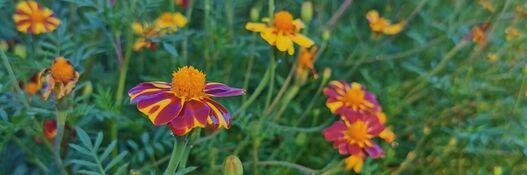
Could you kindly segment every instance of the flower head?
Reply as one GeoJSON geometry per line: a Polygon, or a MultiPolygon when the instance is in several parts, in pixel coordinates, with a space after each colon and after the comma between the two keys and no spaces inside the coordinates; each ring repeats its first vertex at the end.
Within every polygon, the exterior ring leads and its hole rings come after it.
{"type": "Polygon", "coordinates": [[[44,122],[43,129],[44,135],[48,140],[49,142],[53,142],[53,141],[57,134],[57,124],[55,120],[45,120],[44,122]]]}
{"type": "Polygon", "coordinates": [[[390,24],[392,23],[388,20],[380,16],[379,12],[376,10],[369,10],[366,16],[367,20],[368,18],[370,28],[373,32],[378,33],[383,33],[387,35],[394,35],[400,33],[404,27],[406,23],[406,22],[403,21],[399,23],[395,24],[390,24]]]}
{"type": "Polygon", "coordinates": [[[303,47],[307,48],[311,47],[315,43],[311,39],[299,33],[299,32],[304,26],[303,22],[299,19],[294,19],[290,13],[286,11],[281,11],[274,14],[272,26],[264,23],[256,23],[250,22],[245,25],[246,29],[251,31],[260,33],[260,35],[269,45],[276,46],[278,50],[283,52],[287,51],[289,55],[294,54],[294,47],[293,42],[303,47]]]}
{"type": "Polygon", "coordinates": [[[520,35],[520,33],[518,29],[514,27],[507,27],[505,31],[507,41],[508,40],[512,40],[519,37],[520,35]]]}
{"type": "Polygon", "coordinates": [[[138,110],[148,116],[154,125],[168,125],[174,134],[179,135],[184,135],[191,131],[194,127],[204,127],[208,125],[215,129],[221,127],[230,128],[230,115],[226,108],[215,101],[210,97],[222,97],[243,95],[245,90],[229,87],[221,83],[209,82],[205,80],[206,75],[200,71],[191,66],[187,66],[181,68],[172,74],[172,83],[160,82],[152,82],[142,83],[129,90],[128,93],[131,99],[131,103],[136,103],[138,110]]]}
{"type": "Polygon", "coordinates": [[[479,25],[474,27],[469,35],[469,38],[471,38],[473,42],[474,42],[481,45],[487,42],[487,39],[486,32],[489,26],[489,24],[487,23],[485,24],[479,25]]]}
{"type": "Polygon", "coordinates": [[[316,47],[317,46],[313,47],[309,50],[305,48],[301,48],[300,52],[297,59],[297,62],[295,70],[295,76],[297,81],[302,83],[306,81],[305,80],[309,72],[311,72],[312,73],[314,78],[316,79],[318,78],[318,74],[314,66],[315,57],[318,48],[316,47]]]}
{"type": "Polygon", "coordinates": [[[135,41],[133,46],[133,50],[137,51],[142,49],[143,48],[155,49],[158,45],[155,43],[150,41],[151,38],[153,38],[161,36],[158,32],[155,25],[146,24],[142,24],[135,22],[132,25],[132,29],[135,34],[139,35],[139,38],[135,41]]]}
{"type": "Polygon", "coordinates": [[[333,146],[338,149],[341,155],[354,155],[363,156],[367,155],[373,158],[380,158],[384,156],[382,148],[378,145],[372,139],[379,136],[379,135],[385,128],[377,118],[360,114],[360,116],[358,117],[343,116],[344,119],[336,122],[328,128],[323,130],[323,134],[326,140],[333,142],[333,146]]]}
{"type": "Polygon", "coordinates": [[[348,170],[353,170],[357,173],[360,173],[362,166],[364,162],[364,156],[356,155],[352,155],[347,158],[346,157],[345,164],[345,169],[348,170]]]}
{"type": "Polygon", "coordinates": [[[189,1],[191,0],[175,0],[176,5],[180,6],[184,8],[187,8],[190,2],[189,1]]]}
{"type": "Polygon", "coordinates": [[[44,99],[46,99],[50,96],[53,91],[56,99],[60,99],[68,94],[72,91],[75,86],[77,82],[79,77],[79,73],[75,71],[73,66],[68,60],[63,57],[57,57],[53,62],[52,67],[45,69],[48,74],[46,77],[47,86],[44,93],[44,99]]]}
{"type": "Polygon", "coordinates": [[[176,32],[178,28],[184,27],[187,23],[187,18],[180,13],[179,12],[175,13],[165,12],[157,19],[155,24],[157,29],[159,32],[164,33],[171,33],[176,32]]]}
{"type": "Polygon", "coordinates": [[[332,81],[324,90],[324,94],[329,98],[326,102],[326,106],[330,109],[332,113],[343,115],[350,113],[354,113],[377,112],[382,110],[376,99],[375,95],[365,90],[365,89],[362,85],[358,83],[354,83],[348,84],[343,81],[332,81]]]}
{"type": "Polygon", "coordinates": [[[31,96],[37,93],[41,90],[42,86],[42,80],[41,82],[42,75],[44,72],[43,70],[32,75],[31,79],[25,84],[21,86],[28,95],[28,96],[32,97],[31,96]]]}
{"type": "Polygon", "coordinates": [[[53,12],[49,9],[41,5],[34,1],[30,0],[26,0],[24,1],[20,1],[16,6],[16,11],[13,17],[17,30],[21,32],[28,33],[38,34],[51,32],[57,28],[60,23],[60,19],[56,18],[53,12]]]}

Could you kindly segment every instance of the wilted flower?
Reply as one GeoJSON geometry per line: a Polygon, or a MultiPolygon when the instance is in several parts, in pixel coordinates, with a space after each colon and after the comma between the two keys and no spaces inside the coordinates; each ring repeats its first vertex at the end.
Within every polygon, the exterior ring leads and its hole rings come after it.
{"type": "Polygon", "coordinates": [[[155,23],[156,30],[159,30],[160,33],[163,34],[176,32],[178,28],[184,27],[187,23],[187,18],[180,13],[178,12],[174,13],[166,12],[159,17],[158,18],[155,23]]]}
{"type": "Polygon", "coordinates": [[[520,33],[518,29],[514,27],[509,27],[505,29],[506,38],[507,40],[511,40],[516,38],[519,37],[520,33]]]}
{"type": "Polygon", "coordinates": [[[156,43],[149,41],[153,38],[161,36],[160,35],[155,25],[146,24],[142,24],[135,22],[132,25],[133,32],[138,35],[141,36],[134,42],[133,46],[133,50],[137,51],[143,48],[155,49],[158,45],[156,43]]]}
{"type": "Polygon", "coordinates": [[[295,71],[295,74],[296,80],[302,84],[305,82],[305,78],[306,78],[309,71],[311,71],[315,79],[319,77],[314,67],[314,59],[318,49],[315,45],[315,47],[313,47],[309,50],[305,48],[301,48],[300,52],[297,59],[297,63],[295,71]]]}
{"type": "Polygon", "coordinates": [[[42,87],[41,78],[44,71],[40,71],[32,75],[31,79],[25,84],[22,86],[24,90],[30,97],[38,92],[42,87]]]}
{"type": "Polygon", "coordinates": [[[77,82],[79,77],[79,73],[75,71],[73,65],[67,60],[63,57],[57,57],[53,62],[52,66],[45,71],[49,73],[46,77],[47,86],[43,95],[44,99],[48,98],[53,91],[56,99],[60,99],[68,94],[72,91],[75,86],[77,82]]]}
{"type": "Polygon", "coordinates": [[[17,30],[21,32],[28,33],[38,34],[51,32],[57,28],[60,23],[60,19],[56,18],[53,12],[49,9],[41,5],[34,1],[30,0],[26,0],[24,1],[20,1],[16,6],[16,11],[13,17],[17,30]]]}
{"type": "Polygon", "coordinates": [[[338,121],[332,124],[330,127],[323,130],[323,134],[326,140],[333,142],[333,147],[339,150],[340,155],[354,155],[363,157],[363,156],[367,155],[373,158],[380,158],[384,156],[382,148],[376,143],[372,139],[378,136],[384,129],[384,127],[378,119],[378,118],[360,114],[353,117],[349,115],[343,116],[343,120],[338,121]]]}
{"type": "Polygon", "coordinates": [[[326,106],[330,109],[332,113],[343,115],[350,113],[378,112],[382,110],[376,99],[375,95],[365,90],[365,89],[362,85],[358,83],[354,83],[348,84],[344,81],[340,80],[341,81],[332,81],[324,90],[324,94],[329,97],[326,102],[326,106]]]}
{"type": "Polygon", "coordinates": [[[399,23],[395,24],[390,24],[392,23],[388,20],[380,16],[379,12],[376,10],[369,10],[366,16],[367,20],[368,18],[370,28],[373,32],[378,33],[383,33],[387,35],[394,35],[400,33],[404,27],[406,22],[403,21],[399,23]]]}
{"type": "Polygon", "coordinates": [[[57,134],[57,124],[55,120],[46,120],[44,121],[43,130],[44,135],[48,140],[48,141],[52,143],[57,134]]]}
{"type": "Polygon", "coordinates": [[[277,47],[279,51],[283,52],[287,51],[289,55],[294,54],[294,47],[293,43],[296,43],[302,47],[309,48],[314,44],[314,41],[303,35],[298,32],[304,27],[303,22],[299,19],[293,19],[293,16],[289,12],[285,11],[281,11],[274,14],[273,20],[273,24],[269,26],[268,24],[262,23],[256,23],[250,22],[245,25],[245,29],[255,32],[259,32],[261,37],[271,45],[277,47]]]}
{"type": "Polygon", "coordinates": [[[221,127],[230,128],[230,115],[226,108],[214,101],[211,97],[217,97],[238,96],[244,94],[244,90],[236,88],[232,88],[220,83],[208,82],[205,79],[205,74],[191,66],[186,66],[173,73],[172,83],[160,82],[152,82],[142,83],[129,90],[128,93],[131,99],[131,103],[136,103],[138,110],[148,116],[152,123],[157,126],[167,124],[176,135],[184,135],[192,129],[196,127],[204,127],[208,125],[215,129],[221,127]]]}

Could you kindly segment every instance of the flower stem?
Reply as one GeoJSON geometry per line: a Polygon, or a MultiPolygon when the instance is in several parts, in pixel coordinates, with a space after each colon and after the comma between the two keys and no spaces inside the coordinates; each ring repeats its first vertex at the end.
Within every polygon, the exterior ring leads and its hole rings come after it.
{"type": "Polygon", "coordinates": [[[12,81],[13,83],[13,85],[17,91],[17,95],[19,96],[20,100],[23,104],[26,109],[29,108],[29,104],[25,97],[24,97],[22,89],[18,86],[17,82],[16,77],[8,59],[3,50],[0,50],[0,57],[2,58],[3,64],[7,71],[9,75],[11,83],[12,81]]]}
{"type": "Polygon", "coordinates": [[[66,120],[67,112],[61,108],[61,102],[59,99],[56,109],[56,114],[57,130],[57,134],[55,138],[53,147],[54,155],[58,170],[60,170],[61,174],[67,174],[63,167],[63,165],[60,154],[61,152],[61,146],[64,133],[64,131],[66,120]]]}
{"type": "Polygon", "coordinates": [[[183,157],[186,147],[188,143],[188,139],[185,137],[177,137],[175,141],[174,142],[174,146],[169,163],[164,173],[164,175],[173,175],[177,168],[179,163],[183,157]]]}

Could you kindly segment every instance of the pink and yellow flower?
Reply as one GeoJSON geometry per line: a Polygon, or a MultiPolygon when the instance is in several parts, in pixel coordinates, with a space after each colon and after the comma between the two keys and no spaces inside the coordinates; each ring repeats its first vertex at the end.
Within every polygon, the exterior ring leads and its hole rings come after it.
{"type": "Polygon", "coordinates": [[[303,22],[299,19],[294,19],[290,13],[286,11],[281,11],[274,14],[272,26],[265,23],[256,23],[250,22],[245,25],[245,27],[247,30],[260,33],[260,36],[269,44],[276,47],[279,51],[283,52],[287,51],[289,55],[293,55],[295,50],[293,42],[305,48],[309,48],[315,43],[311,39],[299,33],[299,32],[304,26],[303,22]]]}
{"type": "Polygon", "coordinates": [[[363,157],[368,156],[374,158],[380,158],[384,156],[384,152],[380,146],[372,140],[374,137],[378,137],[381,132],[385,129],[381,122],[375,117],[368,116],[361,114],[356,114],[352,118],[351,115],[342,116],[343,120],[338,121],[331,125],[330,127],[323,130],[323,134],[326,140],[333,142],[334,148],[338,149],[341,155],[354,155],[363,157]]]}
{"type": "Polygon", "coordinates": [[[13,17],[17,30],[21,32],[28,33],[32,33],[37,35],[42,33],[46,33],[54,31],[60,24],[60,19],[56,18],[53,12],[49,9],[32,0],[26,0],[24,1],[20,1],[16,6],[16,11],[13,17]]]}
{"type": "Polygon", "coordinates": [[[381,112],[381,108],[376,99],[375,95],[365,90],[365,89],[361,84],[357,83],[353,83],[349,84],[344,81],[340,80],[341,81],[332,81],[324,90],[324,94],[329,97],[326,102],[326,106],[330,109],[332,113],[341,115],[345,115],[351,113],[381,112]]]}
{"type": "Polygon", "coordinates": [[[380,16],[379,12],[376,10],[369,10],[366,16],[367,20],[368,18],[370,28],[372,32],[379,33],[383,33],[387,35],[394,35],[400,33],[406,24],[407,23],[403,21],[399,23],[395,24],[390,24],[392,23],[388,20],[380,16]]]}
{"type": "Polygon", "coordinates": [[[196,127],[204,128],[207,125],[213,128],[218,128],[220,127],[229,128],[231,119],[230,115],[226,108],[212,99],[211,97],[217,97],[238,96],[244,94],[244,90],[230,87],[221,83],[209,82],[205,81],[205,74],[191,66],[186,66],[173,73],[172,83],[160,82],[152,82],[142,83],[129,90],[128,93],[131,99],[131,103],[137,104],[137,108],[149,118],[154,125],[168,125],[174,134],[182,136],[186,134],[196,127]]]}

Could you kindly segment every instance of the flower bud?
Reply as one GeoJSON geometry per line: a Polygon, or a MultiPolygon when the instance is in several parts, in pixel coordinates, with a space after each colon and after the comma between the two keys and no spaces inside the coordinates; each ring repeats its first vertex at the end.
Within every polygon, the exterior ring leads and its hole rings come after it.
{"type": "Polygon", "coordinates": [[[323,79],[328,79],[331,75],[331,69],[327,67],[323,70],[323,75],[322,73],[323,79]]]}
{"type": "Polygon", "coordinates": [[[234,155],[231,155],[227,157],[224,162],[224,175],[243,175],[243,167],[242,163],[238,157],[234,155]]]}
{"type": "Polygon", "coordinates": [[[14,46],[14,54],[20,57],[21,58],[25,59],[27,56],[27,52],[25,46],[20,44],[18,44],[14,46]]]}
{"type": "Polygon", "coordinates": [[[260,12],[258,8],[254,7],[252,9],[251,7],[250,13],[250,17],[251,21],[257,21],[259,20],[259,16],[260,12]]]}
{"type": "Polygon", "coordinates": [[[310,23],[311,20],[313,15],[313,6],[311,2],[309,1],[305,1],[302,5],[301,11],[301,15],[302,19],[305,23],[310,23]]]}
{"type": "Polygon", "coordinates": [[[90,96],[93,92],[93,87],[91,82],[89,81],[87,82],[86,83],[83,89],[82,96],[86,98],[90,96]]]}
{"type": "Polygon", "coordinates": [[[326,30],[323,32],[323,33],[322,37],[324,41],[330,40],[329,39],[331,35],[330,31],[326,30]]]}

